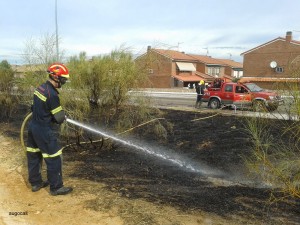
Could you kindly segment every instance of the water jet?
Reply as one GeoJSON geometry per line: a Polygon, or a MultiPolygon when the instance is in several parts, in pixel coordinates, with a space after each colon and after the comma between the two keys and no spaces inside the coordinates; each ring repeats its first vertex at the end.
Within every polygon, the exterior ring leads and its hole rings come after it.
{"type": "Polygon", "coordinates": [[[200,173],[201,175],[210,176],[221,176],[220,172],[203,165],[199,166],[200,165],[191,165],[193,164],[188,162],[191,161],[187,159],[183,159],[183,157],[178,155],[178,154],[167,152],[168,151],[155,150],[155,148],[146,146],[141,146],[131,141],[120,138],[115,135],[109,134],[99,129],[97,129],[79,122],[69,118],[65,119],[69,123],[82,128],[89,131],[103,136],[104,137],[111,139],[117,142],[148,154],[169,162],[178,166],[179,167],[184,169],[190,172],[200,173]]]}

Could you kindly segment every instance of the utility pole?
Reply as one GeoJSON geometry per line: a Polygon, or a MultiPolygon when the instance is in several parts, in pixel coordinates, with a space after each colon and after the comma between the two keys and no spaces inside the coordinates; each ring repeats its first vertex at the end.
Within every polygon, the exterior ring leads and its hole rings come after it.
{"type": "Polygon", "coordinates": [[[57,14],[57,0],[55,0],[55,17],[56,33],[56,60],[59,61],[59,53],[58,38],[58,29],[57,14]]]}

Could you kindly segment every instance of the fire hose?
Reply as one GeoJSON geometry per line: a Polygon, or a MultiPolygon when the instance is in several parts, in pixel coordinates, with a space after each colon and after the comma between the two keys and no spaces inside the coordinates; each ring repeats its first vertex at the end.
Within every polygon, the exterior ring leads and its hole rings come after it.
{"type": "Polygon", "coordinates": [[[20,138],[21,144],[25,152],[26,152],[26,148],[24,138],[24,129],[28,121],[31,117],[32,116],[32,112],[28,113],[25,117],[21,126],[20,133],[20,138]]]}
{"type": "MultiPolygon", "coordinates": [[[[103,132],[101,132],[91,127],[84,125],[77,121],[73,120],[69,118],[66,118],[66,122],[77,126],[82,128],[86,130],[93,131],[91,132],[97,133],[107,138],[113,138],[107,134],[103,132]]],[[[24,139],[24,130],[26,125],[31,118],[32,116],[32,111],[25,116],[25,118],[21,126],[20,133],[20,138],[21,144],[24,150],[25,151],[26,151],[26,147],[24,139]]],[[[158,120],[166,119],[164,118],[155,118],[153,119],[148,121],[131,128],[127,130],[117,134],[118,135],[120,135],[135,129],[142,126],[155,121],[158,120]]]]}

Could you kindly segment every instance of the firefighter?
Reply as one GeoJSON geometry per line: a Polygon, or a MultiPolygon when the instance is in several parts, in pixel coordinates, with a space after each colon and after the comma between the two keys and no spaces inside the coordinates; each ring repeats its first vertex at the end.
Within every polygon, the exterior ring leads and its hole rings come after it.
{"type": "Polygon", "coordinates": [[[200,107],[202,103],[202,98],[204,94],[205,84],[204,80],[200,80],[199,85],[198,83],[196,87],[197,97],[195,105],[195,108],[200,108],[200,107]]]}
{"type": "Polygon", "coordinates": [[[47,71],[49,76],[48,80],[37,88],[34,93],[32,109],[32,119],[29,125],[28,130],[27,151],[28,171],[29,181],[31,185],[32,192],[36,192],[50,184],[50,195],[64,195],[70,193],[73,189],[70,187],[66,187],[63,185],[62,172],[62,149],[58,142],[57,136],[59,124],[63,123],[66,117],[65,113],[60,104],[59,93],[57,89],[61,88],[69,78],[69,73],[67,67],[60,63],[55,63],[50,65],[47,71]],[[41,169],[43,158],[46,163],[47,169],[47,181],[42,181],[41,169]]]}

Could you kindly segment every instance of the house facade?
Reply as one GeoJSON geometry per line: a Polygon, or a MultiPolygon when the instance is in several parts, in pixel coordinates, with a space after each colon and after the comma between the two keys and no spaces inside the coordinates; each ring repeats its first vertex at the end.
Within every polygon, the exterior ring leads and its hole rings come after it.
{"type": "Polygon", "coordinates": [[[219,59],[213,58],[209,56],[200,55],[188,54],[191,56],[196,59],[197,59],[197,72],[200,72],[206,74],[210,76],[210,80],[208,77],[207,81],[211,81],[211,79],[218,78],[222,78],[226,81],[232,81],[232,79],[241,77],[242,76],[243,68],[243,64],[232,60],[226,59],[219,59]]]}
{"type": "Polygon", "coordinates": [[[207,83],[211,82],[217,77],[224,78],[227,80],[232,80],[233,78],[231,75],[232,71],[228,72],[230,75],[225,74],[226,70],[226,64],[218,60],[208,56],[204,56],[189,54],[173,50],[158,49],[152,48],[149,45],[146,53],[140,56],[135,60],[139,67],[147,71],[150,84],[146,87],[155,88],[159,88],[192,87],[201,80],[203,80],[207,83]]]}
{"type": "Polygon", "coordinates": [[[224,66],[224,74],[228,76],[235,77],[233,78],[238,78],[238,79],[243,77],[243,64],[230,59],[217,59],[222,62],[224,66]]]}
{"type": "Polygon", "coordinates": [[[278,84],[278,82],[299,82],[299,77],[297,77],[297,72],[295,75],[295,69],[299,68],[300,56],[300,42],[292,39],[292,32],[288,31],[286,34],[285,38],[279,37],[256,47],[245,52],[241,54],[244,58],[243,63],[243,77],[240,81],[247,81],[254,82],[265,88],[273,88],[274,84],[278,84]]]}

